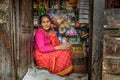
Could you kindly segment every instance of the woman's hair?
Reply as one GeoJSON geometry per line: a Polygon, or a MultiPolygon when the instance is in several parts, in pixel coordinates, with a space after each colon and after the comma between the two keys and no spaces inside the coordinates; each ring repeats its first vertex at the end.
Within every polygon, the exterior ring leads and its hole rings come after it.
{"type": "Polygon", "coordinates": [[[50,20],[51,23],[51,19],[49,15],[45,14],[44,14],[40,16],[39,19],[39,23],[41,24],[43,18],[46,17],[50,20]]]}

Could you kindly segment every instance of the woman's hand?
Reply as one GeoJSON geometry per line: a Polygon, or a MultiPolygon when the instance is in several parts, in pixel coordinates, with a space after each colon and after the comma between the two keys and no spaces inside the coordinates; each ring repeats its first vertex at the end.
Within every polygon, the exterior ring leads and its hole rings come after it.
{"type": "Polygon", "coordinates": [[[67,50],[71,48],[71,43],[64,43],[59,46],[56,46],[55,49],[58,50],[67,50]]]}
{"type": "Polygon", "coordinates": [[[62,49],[70,49],[71,47],[71,43],[64,43],[61,45],[62,49]]]}

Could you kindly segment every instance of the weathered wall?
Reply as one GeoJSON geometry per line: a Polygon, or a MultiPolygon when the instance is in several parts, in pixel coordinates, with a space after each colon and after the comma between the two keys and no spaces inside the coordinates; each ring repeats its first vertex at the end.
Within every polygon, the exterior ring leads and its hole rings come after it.
{"type": "Polygon", "coordinates": [[[27,70],[27,68],[32,66],[33,61],[32,50],[32,0],[0,0],[0,80],[21,80],[21,79],[27,70]]]}
{"type": "Polygon", "coordinates": [[[9,80],[12,80],[12,63],[11,59],[12,61],[11,56],[12,56],[11,53],[11,48],[12,50],[10,41],[11,39],[10,35],[11,31],[10,33],[9,20],[9,0],[0,0],[0,80],[8,80],[9,77],[9,80]]]}

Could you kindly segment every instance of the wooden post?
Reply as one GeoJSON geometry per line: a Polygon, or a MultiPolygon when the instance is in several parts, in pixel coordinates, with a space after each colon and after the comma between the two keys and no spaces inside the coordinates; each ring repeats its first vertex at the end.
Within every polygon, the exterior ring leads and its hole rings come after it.
{"type": "Polygon", "coordinates": [[[103,34],[104,18],[104,12],[105,0],[89,0],[90,2],[90,48],[89,61],[90,59],[89,63],[91,63],[88,65],[92,67],[89,69],[89,80],[101,80],[102,78],[102,67],[103,51],[103,34]]]}

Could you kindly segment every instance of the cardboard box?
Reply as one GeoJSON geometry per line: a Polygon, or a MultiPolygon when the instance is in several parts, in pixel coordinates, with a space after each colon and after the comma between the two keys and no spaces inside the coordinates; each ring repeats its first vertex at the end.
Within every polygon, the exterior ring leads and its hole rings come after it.
{"type": "Polygon", "coordinates": [[[82,56],[83,52],[83,46],[72,46],[72,52],[75,54],[81,54],[82,56]]]}

